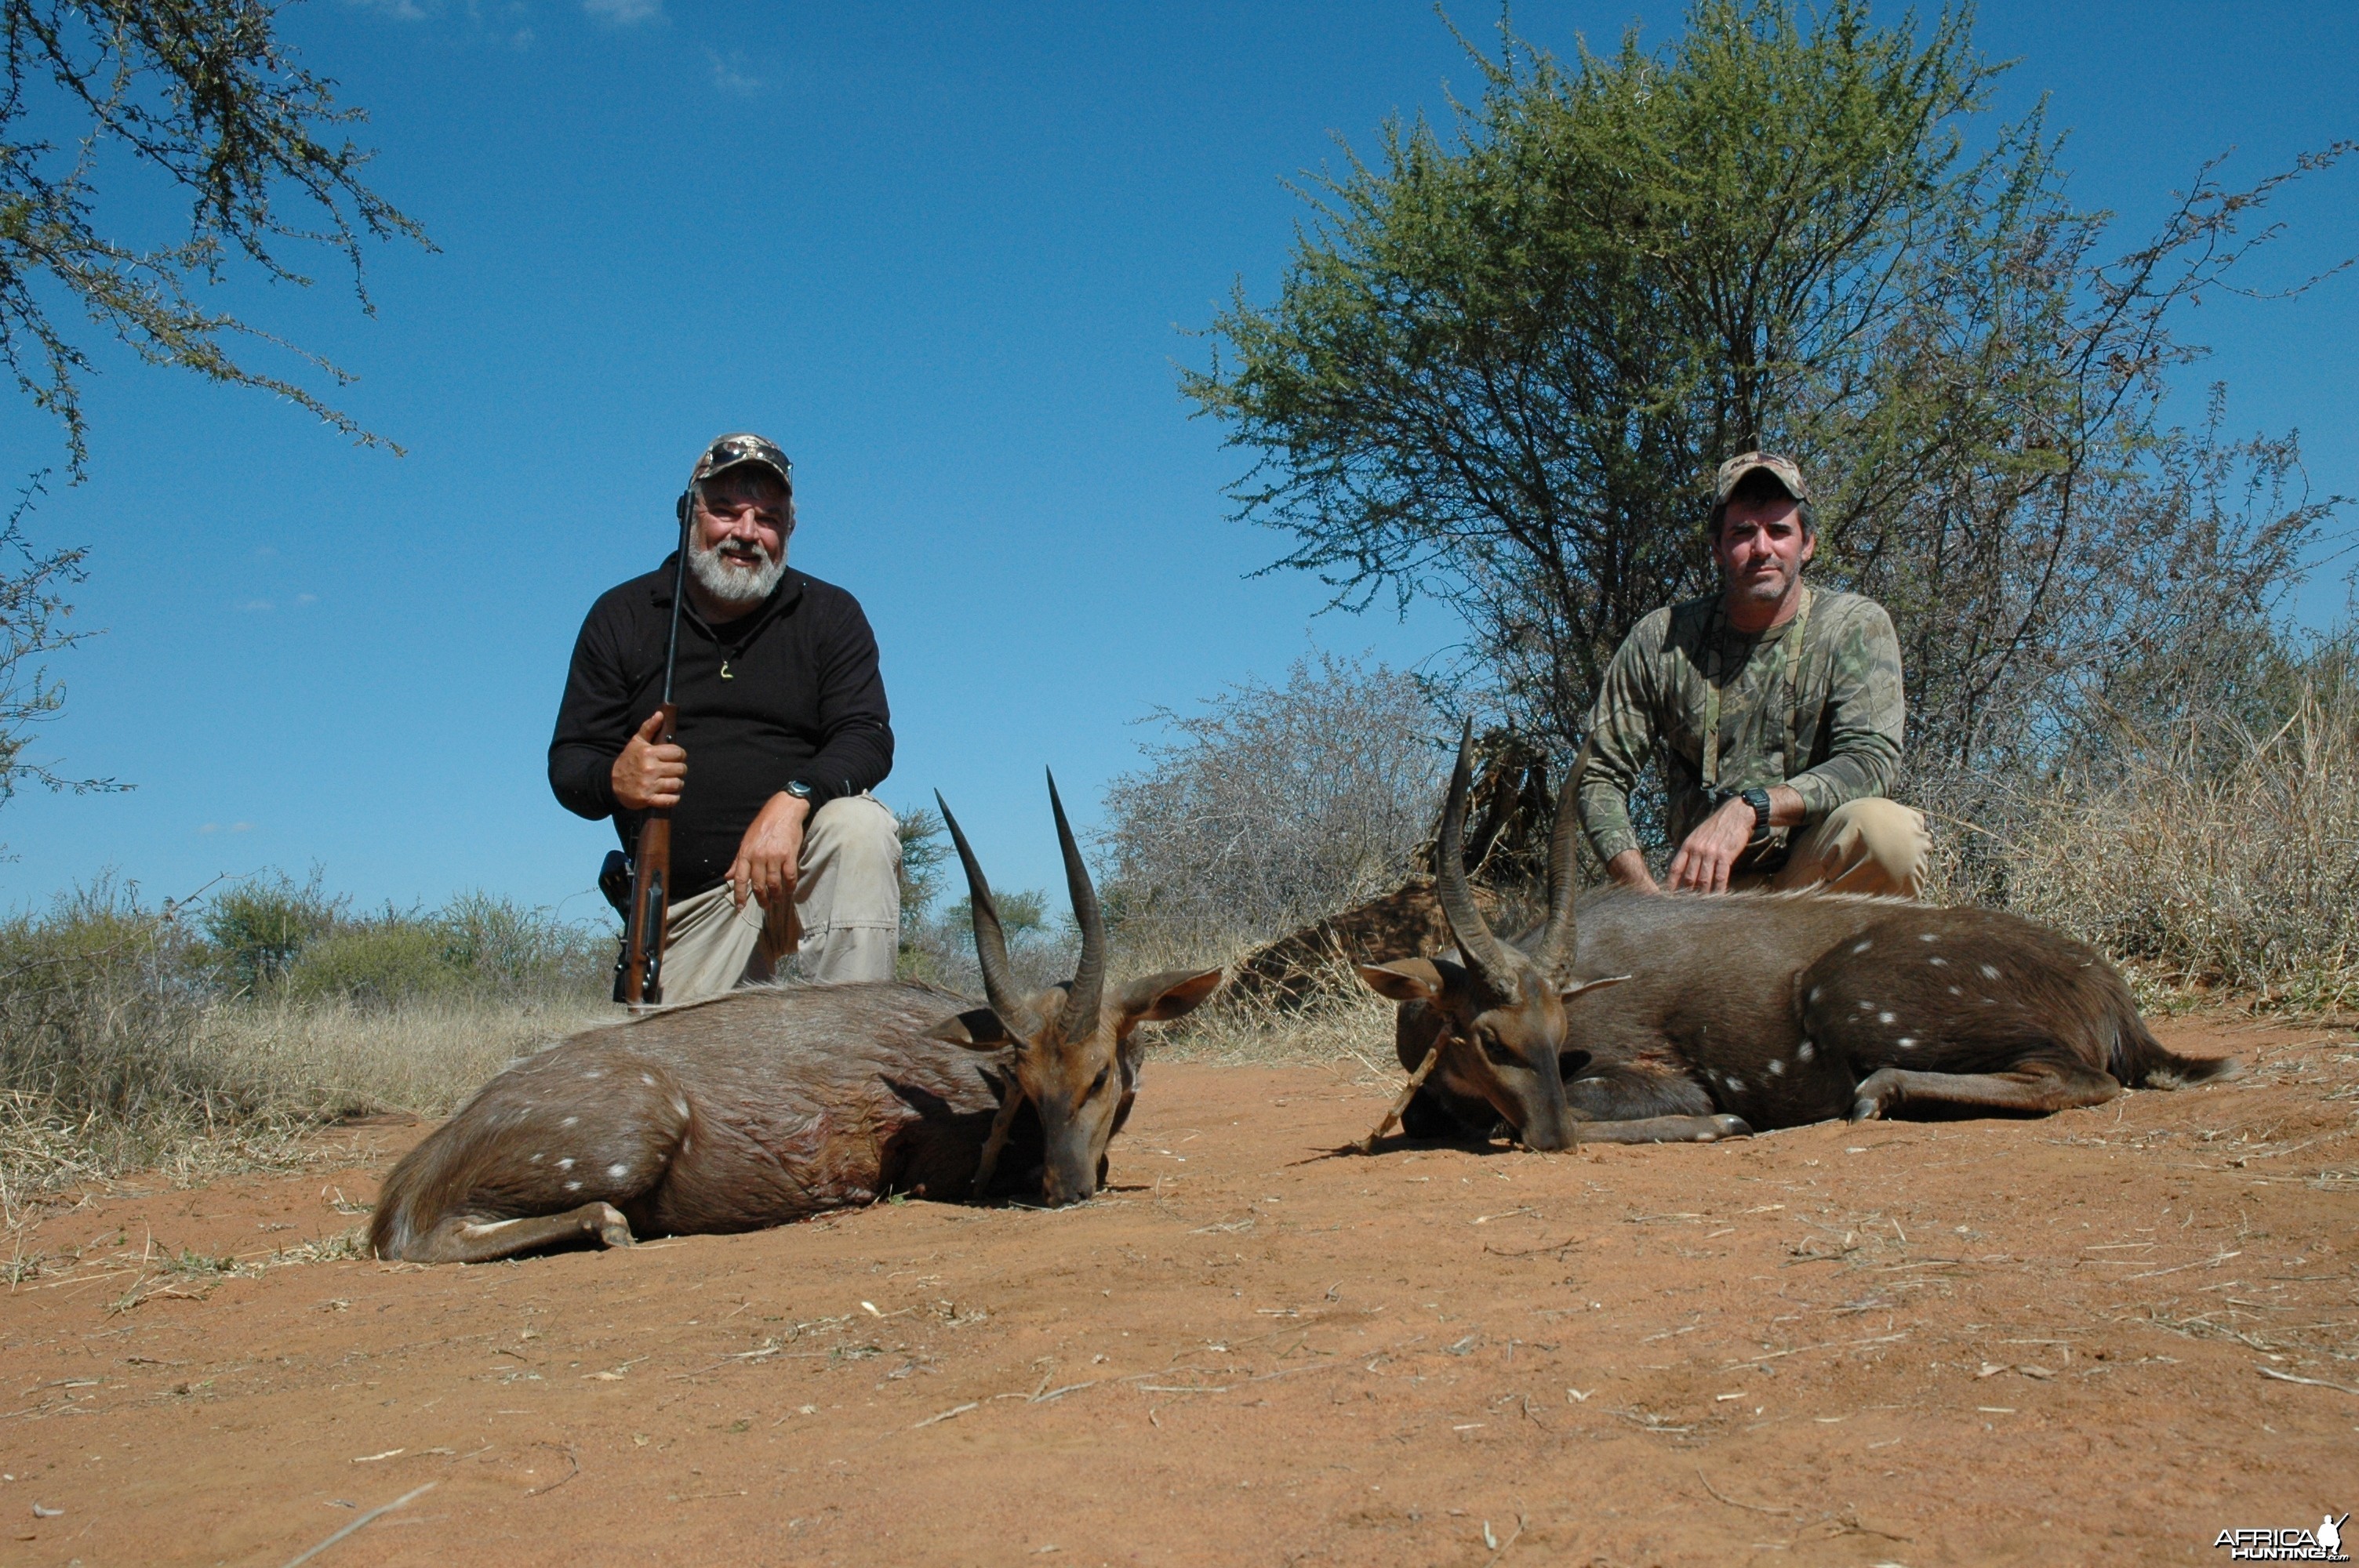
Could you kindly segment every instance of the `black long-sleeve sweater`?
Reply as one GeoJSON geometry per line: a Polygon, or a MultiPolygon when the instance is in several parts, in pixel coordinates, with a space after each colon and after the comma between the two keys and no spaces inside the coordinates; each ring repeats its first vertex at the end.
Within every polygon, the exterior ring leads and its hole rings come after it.
{"type": "MultiPolygon", "coordinates": [[[[718,626],[705,624],[690,603],[682,616],[673,694],[678,708],[677,739],[689,756],[687,783],[673,812],[672,897],[677,902],[721,882],[746,828],[766,802],[792,780],[811,785],[815,804],[872,788],[890,773],[893,739],[875,637],[853,595],[790,568],[760,611],[718,626]]],[[[585,818],[613,817],[625,849],[634,846],[641,814],[619,808],[612,791],[611,764],[659,702],[674,571],[669,559],[658,570],[609,589],[592,609],[577,640],[549,755],[549,782],[560,804],[585,818]]]]}

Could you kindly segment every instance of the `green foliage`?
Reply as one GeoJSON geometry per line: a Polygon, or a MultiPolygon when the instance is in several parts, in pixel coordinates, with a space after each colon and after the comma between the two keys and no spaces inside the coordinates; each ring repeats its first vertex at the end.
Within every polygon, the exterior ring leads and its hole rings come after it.
{"type": "Polygon", "coordinates": [[[2242,232],[2283,181],[2339,159],[2343,143],[2240,193],[2202,174],[2155,238],[2108,265],[2097,257],[2104,216],[2074,211],[2043,119],[1987,124],[1995,68],[1973,50],[1967,11],[1878,29],[1862,0],[1806,12],[1788,0],[1697,0],[1670,44],[1559,62],[1506,34],[1479,103],[1459,107],[1451,138],[1425,123],[1387,124],[1378,154],[1311,188],[1314,213],[1271,304],[1236,296],[1214,321],[1215,353],[1182,387],[1257,463],[1234,491],[1245,515],[1293,535],[1285,566],[1320,573],[1345,605],[1430,592],[1457,607],[1472,628],[1473,671],[1530,730],[1576,743],[1603,663],[1640,615],[1713,586],[1703,535],[1711,475],[1723,458],[1761,445],[1796,455],[1813,481],[1822,579],[1876,594],[1902,627],[1919,748],[1962,766],[2054,746],[2094,664],[2248,636],[2265,619],[2331,506],[2300,498],[2292,441],[2235,443],[2164,424],[2165,374],[2201,352],[2170,333],[2175,308],[2223,278],[2259,239],[2242,232]]]}
{"type": "MultiPolygon", "coordinates": [[[[360,289],[363,243],[404,238],[425,243],[424,231],[360,179],[371,154],[350,141],[345,129],[364,116],[334,102],[329,81],[300,68],[277,33],[275,0],[0,0],[0,49],[7,81],[0,99],[0,341],[21,392],[63,424],[74,473],[81,473],[86,434],[76,379],[89,361],[50,310],[57,298],[151,363],[190,370],[212,381],[269,390],[365,443],[376,439],[297,382],[249,367],[232,353],[235,341],[282,343],[204,303],[198,290],[220,281],[238,259],[274,283],[310,285],[288,260],[288,247],[324,244],[346,261],[360,289]],[[190,201],[184,239],[147,248],[109,237],[96,222],[96,171],[110,163],[113,153],[169,180],[190,201]]],[[[338,383],[350,378],[324,360],[304,356],[338,383]]]]}
{"type": "Polygon", "coordinates": [[[0,1092],[21,1091],[78,1112],[136,1118],[150,1104],[194,1102],[230,1109],[242,1100],[233,1076],[216,1072],[193,1049],[209,970],[179,908],[143,906],[136,886],[108,879],[60,896],[48,911],[0,920],[0,1092]]]}
{"type": "Polygon", "coordinates": [[[304,883],[298,885],[283,872],[269,872],[235,885],[212,897],[199,922],[227,981],[242,994],[257,994],[279,981],[306,946],[335,928],[343,916],[347,900],[331,897],[322,891],[321,872],[315,869],[304,883]]]}
{"type": "Polygon", "coordinates": [[[910,946],[913,936],[929,916],[946,882],[946,865],[954,855],[939,813],[921,805],[895,813],[901,852],[899,877],[901,924],[900,944],[905,949],[910,946]]]}
{"type": "Polygon", "coordinates": [[[391,915],[326,934],[307,946],[285,975],[284,994],[300,1002],[336,1000],[379,1005],[429,998],[463,989],[470,972],[451,962],[446,933],[429,921],[391,915]]]}

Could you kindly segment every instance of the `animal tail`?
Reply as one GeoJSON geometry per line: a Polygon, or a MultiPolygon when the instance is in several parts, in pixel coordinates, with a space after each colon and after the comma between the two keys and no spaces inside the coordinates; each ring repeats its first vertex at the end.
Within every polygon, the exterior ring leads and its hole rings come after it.
{"type": "Polygon", "coordinates": [[[2235,1057],[2200,1058],[2180,1055],[2161,1044],[2147,1029],[2124,989],[2115,1007],[2114,1037],[2107,1065],[2112,1076],[2127,1086],[2175,1089],[2241,1077],[2245,1068],[2235,1057]]]}
{"type": "Polygon", "coordinates": [[[382,1184],[369,1221],[368,1240],[370,1253],[380,1260],[396,1260],[407,1259],[418,1238],[417,1212],[419,1189],[426,1185],[430,1167],[439,1164],[439,1130],[403,1157],[382,1184]]]}

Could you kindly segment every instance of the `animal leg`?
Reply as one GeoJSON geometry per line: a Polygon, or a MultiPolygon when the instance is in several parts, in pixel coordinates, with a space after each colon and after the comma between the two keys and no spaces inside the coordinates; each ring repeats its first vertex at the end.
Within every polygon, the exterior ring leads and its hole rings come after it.
{"type": "Polygon", "coordinates": [[[1729,1138],[1752,1136],[1753,1127],[1734,1115],[1664,1116],[1625,1120],[1577,1120],[1573,1126],[1580,1142],[1637,1143],[1664,1142],[1712,1142],[1729,1138]]]}
{"type": "Polygon", "coordinates": [[[431,1263],[474,1263],[500,1260],[584,1239],[603,1248],[629,1247],[635,1240],[622,1213],[603,1201],[589,1203],[564,1213],[486,1221],[451,1215],[428,1231],[406,1255],[408,1260],[431,1263]]]}
{"type": "Polygon", "coordinates": [[[2039,1116],[2064,1109],[2104,1103],[2122,1093],[2122,1085],[2108,1074],[2080,1065],[2039,1062],[2021,1065],[2017,1070],[1988,1074],[1948,1074],[1885,1067],[1858,1085],[1850,1120],[1881,1119],[1911,1106],[1945,1105],[2039,1116]]]}
{"type": "Polygon", "coordinates": [[[971,1197],[978,1201],[985,1195],[995,1173],[997,1162],[1005,1147],[1016,1115],[1027,1100],[1020,1083],[1010,1074],[1006,1098],[1000,1106],[982,1152],[970,1191],[971,1197]]]}
{"type": "Polygon", "coordinates": [[[1364,1154],[1373,1153],[1375,1143],[1402,1117],[1440,1059],[1441,1043],[1438,1037],[1420,1064],[1412,1074],[1404,1090],[1378,1124],[1360,1143],[1359,1150],[1364,1154]]]}

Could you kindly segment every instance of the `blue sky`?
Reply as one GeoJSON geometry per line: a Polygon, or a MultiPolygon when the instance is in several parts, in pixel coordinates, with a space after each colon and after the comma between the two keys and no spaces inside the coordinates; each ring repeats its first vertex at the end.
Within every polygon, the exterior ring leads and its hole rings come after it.
{"type": "MultiPolygon", "coordinates": [[[[1173,374],[1234,281],[1267,298],[1301,211],[1281,181],[1332,157],[1332,132],[1365,147],[1388,113],[1446,113],[1445,86],[1472,97],[1475,76],[1425,0],[1144,6],[813,6],[658,0],[316,0],[285,13],[288,36],[371,117],[375,185],[428,226],[440,250],[382,249],[369,258],[377,314],[363,319],[324,258],[315,290],[229,286],[234,308],[359,374],[339,401],[409,455],[359,450],[288,406],[98,355],[89,482],[51,496],[29,522],[36,541],[92,546],[76,624],[104,633],[53,662],[71,703],[34,748],[60,771],[136,784],[110,795],[21,795],[0,811],[0,903],[22,907],[111,867],[160,896],[266,867],[310,868],[364,902],[431,903],[476,886],[584,915],[609,829],[566,815],[547,793],[543,753],[574,630],[596,593],[663,556],[683,470],[711,434],[751,427],[778,438],[799,465],[797,564],[858,594],[880,633],[900,748],[888,803],[948,795],[1002,884],[1058,883],[1039,770],[1050,764],[1085,821],[1107,779],[1135,762],[1140,716],[1284,667],[1314,644],[1419,663],[1457,638],[1442,614],[1322,616],[1315,583],[1247,575],[1278,553],[1278,536],[1227,521],[1239,458],[1180,402],[1173,374]]],[[[1986,5],[1976,35],[1987,53],[2020,59],[2001,97],[2015,111],[2048,92],[2082,203],[2117,209],[2139,235],[2205,157],[2233,146],[2245,176],[2359,128],[2346,94],[2359,70],[2359,7],[2124,3],[1986,5]]],[[[2196,378],[2226,377],[2237,429],[2301,429],[2315,489],[2359,494],[2359,397],[2350,373],[2359,281],[2346,276],[2288,304],[2208,299],[2185,326],[2220,350],[2196,378]]],[[[2256,277],[2289,280],[2359,250],[2354,170],[2337,171],[2283,204],[2293,232],[2256,277]]],[[[1578,31],[1603,48],[1632,19],[1665,37],[1674,5],[1519,4],[1518,30],[1563,53],[1578,31]]],[[[0,419],[14,472],[60,460],[55,430],[15,405],[0,419]]],[[[174,213],[126,183],[113,222],[168,227],[174,213]]],[[[2313,618],[2341,606],[2337,581],[2305,598],[2313,618]]]]}

